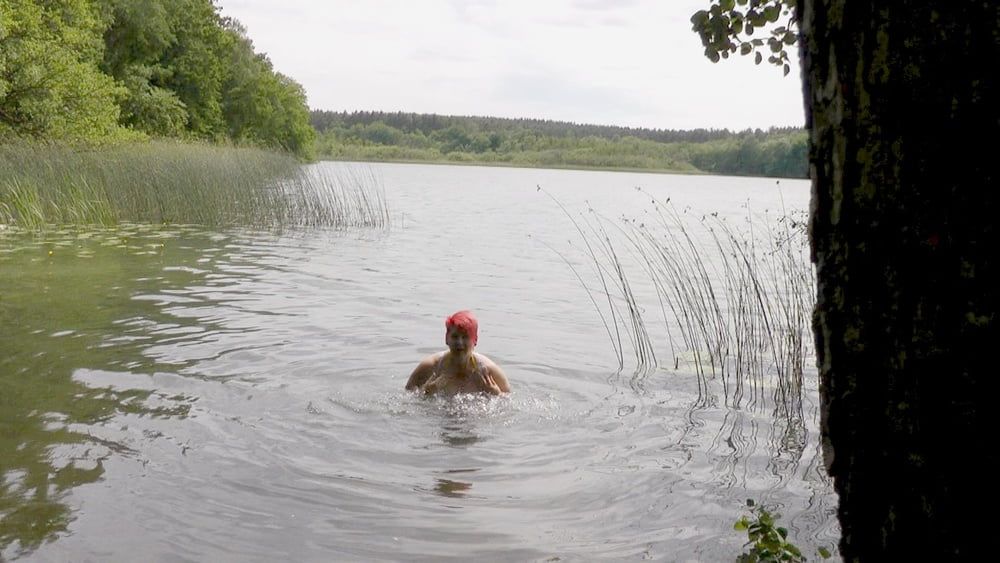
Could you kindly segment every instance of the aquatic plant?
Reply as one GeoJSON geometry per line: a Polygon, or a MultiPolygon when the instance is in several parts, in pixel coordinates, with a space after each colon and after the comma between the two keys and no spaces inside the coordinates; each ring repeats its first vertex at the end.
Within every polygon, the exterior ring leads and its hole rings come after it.
{"type": "MultiPolygon", "coordinates": [[[[769,563],[790,562],[795,563],[807,561],[800,549],[788,540],[788,530],[776,524],[781,515],[772,511],[748,498],[745,505],[750,509],[751,516],[743,515],[734,525],[734,530],[747,532],[748,540],[744,546],[749,549],[738,557],[737,561],[741,563],[769,563]]],[[[832,555],[824,546],[817,549],[820,558],[827,559],[832,555]]]]}
{"type": "Polygon", "coordinates": [[[587,290],[603,298],[592,300],[605,323],[621,368],[625,354],[631,348],[639,375],[663,365],[657,353],[666,343],[668,364],[677,370],[682,363],[691,365],[699,377],[699,395],[709,401],[709,380],[719,381],[726,403],[734,407],[767,405],[766,392],[769,388],[777,414],[789,419],[800,418],[803,372],[814,353],[809,325],[815,293],[814,273],[809,261],[804,217],[782,213],[779,217],[752,214],[749,206],[744,224],[734,224],[715,213],[702,215],[677,208],[637,188],[653,205],[643,219],[627,218],[612,220],[593,209],[575,216],[559,203],[583,238],[585,261],[589,261],[598,284],[587,290]],[[665,333],[663,341],[656,337],[646,310],[658,310],[665,333]]]}
{"type": "Polygon", "coordinates": [[[0,145],[0,223],[35,230],[49,224],[88,224],[111,225],[121,222],[183,223],[219,226],[278,227],[287,226],[355,227],[387,227],[390,218],[379,180],[370,171],[335,174],[303,166],[293,155],[254,148],[161,141],[92,148],[47,144],[0,145]]]}

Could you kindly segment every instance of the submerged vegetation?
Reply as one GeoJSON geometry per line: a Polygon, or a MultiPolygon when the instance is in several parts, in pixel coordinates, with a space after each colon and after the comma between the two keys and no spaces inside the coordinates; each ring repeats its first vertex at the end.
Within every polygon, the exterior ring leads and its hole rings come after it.
{"type": "Polygon", "coordinates": [[[691,365],[699,377],[699,393],[704,401],[713,401],[710,386],[720,386],[726,404],[736,408],[772,406],[776,415],[790,421],[801,420],[803,372],[814,352],[809,328],[816,284],[809,258],[804,216],[755,214],[748,208],[745,225],[736,225],[717,214],[701,215],[687,210],[679,211],[669,202],[650,197],[652,208],[643,219],[627,218],[612,220],[593,210],[577,218],[565,210],[582,237],[581,260],[591,265],[597,286],[587,288],[602,318],[621,369],[625,367],[625,356],[630,350],[638,373],[665,366],[678,369],[682,363],[691,365]],[[663,324],[663,338],[655,334],[657,319],[663,324]],[[655,311],[655,320],[647,311],[655,311]]]}
{"type": "Polygon", "coordinates": [[[388,209],[377,178],[369,171],[331,175],[301,165],[293,155],[252,148],[237,148],[206,144],[155,142],[142,144],[126,144],[98,149],[81,149],[58,145],[0,145],[0,223],[34,230],[49,224],[88,224],[111,225],[121,222],[190,223],[218,226],[262,226],[387,227],[388,209]]]}
{"type": "Polygon", "coordinates": [[[731,132],[727,130],[708,130],[676,131],[577,124],[542,120],[447,116],[405,113],[361,112],[343,113],[312,111],[310,120],[318,132],[317,152],[320,157],[341,160],[404,161],[466,163],[537,167],[617,169],[783,177],[806,177],[806,136],[804,130],[792,128],[731,132]]]}

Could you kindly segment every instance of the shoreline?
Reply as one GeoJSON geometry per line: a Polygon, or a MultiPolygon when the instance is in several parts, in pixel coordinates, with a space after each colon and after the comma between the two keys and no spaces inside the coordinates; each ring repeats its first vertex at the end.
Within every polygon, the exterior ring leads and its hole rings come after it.
{"type": "Polygon", "coordinates": [[[423,160],[417,159],[377,159],[335,158],[327,156],[320,156],[315,159],[314,163],[325,162],[378,163],[444,165],[479,167],[493,167],[527,169],[592,171],[642,173],[693,176],[713,176],[743,178],[763,178],[779,180],[810,180],[806,177],[764,176],[724,174],[715,174],[699,170],[687,170],[654,168],[608,167],[577,165],[528,165],[502,162],[476,161],[423,160]]]}

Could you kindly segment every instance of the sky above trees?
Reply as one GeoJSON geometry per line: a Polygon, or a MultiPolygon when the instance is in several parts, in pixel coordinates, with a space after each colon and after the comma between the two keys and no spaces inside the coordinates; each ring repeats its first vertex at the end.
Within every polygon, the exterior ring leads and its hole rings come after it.
{"type": "Polygon", "coordinates": [[[792,72],[784,78],[780,70],[739,56],[713,65],[704,55],[700,39],[691,29],[690,15],[709,4],[708,0],[496,0],[369,0],[217,0],[222,15],[236,18],[245,25],[256,51],[266,53],[278,70],[304,86],[310,108],[334,111],[372,110],[548,119],[584,123],[672,129],[717,128],[739,129],[804,125],[801,84],[794,54],[792,72]]]}

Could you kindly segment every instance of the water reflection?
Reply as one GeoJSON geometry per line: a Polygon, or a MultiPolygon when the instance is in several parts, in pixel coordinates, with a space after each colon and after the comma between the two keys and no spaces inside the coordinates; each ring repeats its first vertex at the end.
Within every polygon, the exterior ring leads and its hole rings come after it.
{"type": "MultiPolygon", "coordinates": [[[[475,428],[496,414],[496,409],[502,399],[479,395],[459,395],[454,397],[434,398],[435,404],[441,411],[442,416],[440,438],[445,446],[459,450],[465,450],[485,441],[485,436],[475,428]]],[[[457,479],[452,477],[478,472],[478,468],[455,468],[442,471],[447,477],[435,477],[434,491],[437,495],[449,498],[465,498],[473,486],[472,482],[457,479]]]]}
{"type": "Polygon", "coordinates": [[[465,448],[481,441],[481,437],[475,433],[472,429],[465,426],[457,425],[447,425],[442,429],[441,436],[442,442],[448,446],[458,448],[465,448]]]}
{"type": "Polygon", "coordinates": [[[38,234],[3,232],[0,236],[0,466],[0,558],[21,556],[66,531],[73,516],[64,499],[73,488],[101,480],[106,460],[113,455],[131,456],[135,454],[126,444],[96,436],[89,430],[121,415],[184,418],[191,406],[184,395],[166,396],[152,390],[91,383],[74,376],[83,368],[104,370],[114,382],[114,373],[152,373],[182,369],[187,363],[162,363],[145,354],[148,347],[169,337],[169,331],[157,332],[164,326],[178,326],[175,318],[168,319],[156,302],[131,297],[159,292],[165,287],[190,281],[190,275],[149,277],[162,264],[164,252],[171,252],[171,262],[194,262],[202,256],[198,249],[172,243],[179,230],[126,227],[121,229],[84,231],[67,230],[38,234]]]}
{"type": "MultiPolygon", "coordinates": [[[[438,478],[434,489],[439,495],[451,498],[460,498],[465,497],[467,493],[472,487],[472,483],[452,480],[450,479],[438,478]]],[[[467,470],[471,472],[476,470],[467,470]]]]}

